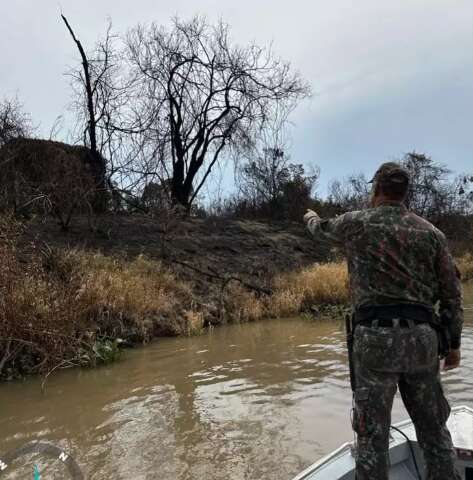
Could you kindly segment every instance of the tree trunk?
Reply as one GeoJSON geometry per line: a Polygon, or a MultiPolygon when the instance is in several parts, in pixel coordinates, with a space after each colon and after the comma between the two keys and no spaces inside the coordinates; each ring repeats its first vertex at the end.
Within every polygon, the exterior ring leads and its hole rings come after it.
{"type": "Polygon", "coordinates": [[[93,169],[96,189],[95,198],[93,202],[93,208],[96,213],[102,213],[106,211],[107,207],[106,182],[105,184],[106,171],[106,167],[104,159],[98,150],[97,139],[97,124],[95,114],[95,108],[93,94],[93,89],[90,75],[89,62],[81,42],[76,38],[75,34],[66,17],[60,14],[73,40],[76,44],[81,56],[84,75],[84,85],[86,94],[87,106],[87,110],[89,118],[88,123],[88,131],[90,143],[90,163],[93,169]]]}
{"type": "Polygon", "coordinates": [[[173,206],[179,206],[184,207],[186,211],[189,211],[191,206],[190,204],[190,200],[192,189],[189,189],[184,182],[177,182],[175,178],[173,178],[172,183],[171,198],[173,206]]]}
{"type": "Polygon", "coordinates": [[[184,168],[185,164],[183,158],[177,158],[173,165],[173,175],[171,183],[171,199],[173,206],[180,206],[184,207],[187,212],[190,208],[190,200],[192,189],[186,181],[186,178],[184,168]]]}

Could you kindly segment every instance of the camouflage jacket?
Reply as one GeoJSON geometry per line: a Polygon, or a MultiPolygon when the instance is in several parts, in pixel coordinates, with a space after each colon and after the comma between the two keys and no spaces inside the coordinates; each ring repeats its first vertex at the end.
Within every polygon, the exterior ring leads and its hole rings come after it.
{"type": "Polygon", "coordinates": [[[434,307],[438,303],[440,316],[448,326],[452,341],[452,348],[459,348],[463,321],[462,290],[459,272],[449,251],[444,234],[426,220],[407,210],[404,205],[397,203],[385,203],[375,208],[350,212],[332,219],[324,220],[317,217],[310,218],[307,225],[309,230],[316,239],[329,241],[340,246],[344,247],[348,262],[351,295],[353,306],[405,303],[413,303],[434,307]]]}

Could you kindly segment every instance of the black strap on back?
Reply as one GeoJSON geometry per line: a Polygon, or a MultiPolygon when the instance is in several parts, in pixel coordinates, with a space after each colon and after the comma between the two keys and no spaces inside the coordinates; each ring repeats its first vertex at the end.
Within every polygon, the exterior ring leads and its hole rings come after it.
{"type": "Polygon", "coordinates": [[[355,314],[355,325],[368,322],[375,319],[379,320],[406,319],[412,320],[417,323],[434,323],[434,313],[432,309],[426,306],[418,304],[394,304],[392,305],[372,305],[362,306],[356,309],[355,314]]]}

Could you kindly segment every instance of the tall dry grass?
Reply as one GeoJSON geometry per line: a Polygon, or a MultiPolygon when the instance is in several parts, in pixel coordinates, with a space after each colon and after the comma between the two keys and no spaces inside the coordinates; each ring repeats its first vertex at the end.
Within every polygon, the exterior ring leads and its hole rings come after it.
{"type": "Polygon", "coordinates": [[[348,276],[346,264],[342,262],[335,263],[317,264],[302,270],[278,276],[275,280],[275,300],[284,310],[284,305],[293,304],[297,306],[299,311],[306,309],[313,305],[333,305],[344,304],[348,302],[348,276]]]}
{"type": "Polygon", "coordinates": [[[98,253],[92,254],[81,251],[64,252],[77,270],[78,280],[75,301],[79,303],[90,318],[94,318],[101,333],[113,336],[121,335],[141,341],[145,341],[156,335],[177,335],[195,330],[196,320],[192,319],[192,326],[188,326],[189,311],[192,306],[192,290],[190,286],[177,278],[159,262],[140,256],[130,261],[118,258],[108,257],[98,253]]]}
{"type": "Polygon", "coordinates": [[[457,266],[460,271],[462,280],[465,282],[469,282],[473,280],[473,253],[468,253],[456,259],[457,266]]]}
{"type": "Polygon", "coordinates": [[[348,303],[347,270],[345,263],[341,263],[318,264],[302,270],[278,275],[273,281],[273,293],[269,296],[258,296],[255,292],[250,292],[238,284],[232,284],[227,288],[225,298],[225,315],[232,321],[243,322],[256,320],[269,317],[288,317],[308,310],[315,305],[321,306],[334,305],[343,305],[348,303]]]}
{"type": "Polygon", "coordinates": [[[46,373],[56,368],[77,365],[88,365],[103,361],[115,355],[117,339],[122,338],[128,341],[146,341],[157,335],[193,334],[203,327],[203,314],[195,312],[191,286],[179,280],[158,262],[141,257],[130,261],[77,250],[49,249],[30,254],[28,261],[18,253],[15,240],[19,227],[10,219],[0,218],[0,253],[2,260],[0,264],[0,377],[9,378],[35,372],[46,373]]]}
{"type": "Polygon", "coordinates": [[[255,321],[267,316],[267,298],[259,296],[254,292],[249,291],[238,283],[231,283],[225,288],[223,303],[223,310],[220,314],[221,318],[224,322],[239,323],[255,321]]]}

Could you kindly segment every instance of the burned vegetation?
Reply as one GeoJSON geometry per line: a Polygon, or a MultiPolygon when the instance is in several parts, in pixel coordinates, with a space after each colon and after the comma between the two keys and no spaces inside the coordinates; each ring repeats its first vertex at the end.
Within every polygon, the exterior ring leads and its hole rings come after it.
{"type": "Polygon", "coordinates": [[[0,178],[0,204],[3,210],[11,210],[18,215],[29,216],[33,213],[50,213],[54,215],[63,229],[67,229],[74,214],[98,213],[105,212],[107,205],[107,190],[105,186],[105,159],[92,154],[87,147],[70,145],[54,141],[24,138],[18,138],[7,141],[0,149],[0,163],[2,167],[2,174],[0,178]]]}

